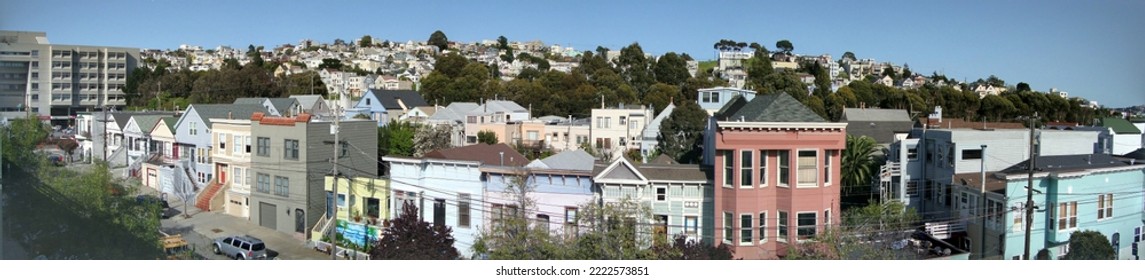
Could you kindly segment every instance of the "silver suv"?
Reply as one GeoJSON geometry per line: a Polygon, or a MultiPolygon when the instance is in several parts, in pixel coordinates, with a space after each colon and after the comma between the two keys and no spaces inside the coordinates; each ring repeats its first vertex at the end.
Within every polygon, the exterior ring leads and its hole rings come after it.
{"type": "Polygon", "coordinates": [[[215,240],[213,246],[213,251],[216,255],[221,254],[238,260],[259,259],[267,259],[267,254],[266,247],[262,240],[248,235],[242,236],[231,236],[220,238],[215,240]]]}

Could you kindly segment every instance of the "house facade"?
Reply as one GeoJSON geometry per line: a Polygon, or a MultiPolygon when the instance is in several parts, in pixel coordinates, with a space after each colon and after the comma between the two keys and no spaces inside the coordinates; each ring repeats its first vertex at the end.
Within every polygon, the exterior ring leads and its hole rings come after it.
{"type": "Polygon", "coordinates": [[[712,192],[708,172],[697,165],[672,164],[674,165],[633,164],[625,158],[621,158],[606,166],[598,166],[593,179],[595,187],[599,192],[601,203],[606,205],[629,201],[635,202],[650,209],[651,221],[637,221],[638,243],[648,247],[655,240],[671,241],[678,237],[684,237],[687,241],[712,243],[712,192]]]}
{"type": "Polygon", "coordinates": [[[714,244],[726,244],[734,248],[735,256],[747,259],[769,259],[784,256],[789,247],[809,239],[838,222],[840,215],[840,150],[844,148],[846,123],[827,122],[786,93],[755,97],[751,102],[740,96],[709,120],[704,142],[705,165],[713,167],[714,244]]]}
{"type": "Polygon", "coordinates": [[[641,147],[640,147],[642,158],[646,164],[649,159],[658,149],[661,123],[669,116],[675,108],[675,104],[668,104],[664,109],[655,116],[645,127],[642,133],[642,140],[640,143],[641,147]]]}
{"type": "Polygon", "coordinates": [[[212,124],[209,119],[248,119],[255,112],[267,113],[266,108],[261,105],[250,104],[246,105],[220,104],[190,104],[175,125],[175,134],[180,152],[194,162],[190,167],[193,179],[199,187],[205,187],[215,177],[212,155],[212,150],[215,144],[211,134],[212,124]]]}
{"type": "Polygon", "coordinates": [[[740,95],[744,96],[749,101],[754,99],[757,93],[754,91],[738,88],[726,87],[717,87],[715,88],[707,88],[698,90],[697,97],[697,101],[703,109],[707,111],[710,115],[721,109],[723,106],[735,96],[740,95]]]}
{"type": "MultiPolygon", "coordinates": [[[[1038,207],[1034,213],[1029,254],[1032,259],[1044,248],[1051,259],[1059,259],[1068,252],[1070,235],[1082,231],[1098,231],[1108,239],[1118,260],[1138,260],[1141,252],[1136,252],[1143,228],[1142,211],[1145,205],[1139,195],[1145,185],[1145,164],[1104,154],[1037,156],[1033,177],[1034,193],[1033,201],[1038,207]]],[[[988,174],[985,201],[981,200],[982,187],[973,183],[955,186],[956,201],[949,211],[956,213],[966,224],[972,258],[1020,260],[1025,252],[1027,185],[1028,179],[1028,161],[1024,161],[997,172],[988,174]]]]}
{"type": "MultiPolygon", "coordinates": [[[[527,218],[535,225],[547,229],[552,235],[570,238],[577,236],[581,231],[577,219],[580,209],[596,200],[592,181],[593,157],[583,151],[576,150],[565,152],[542,159],[532,161],[525,168],[515,167],[492,166],[482,168],[485,191],[485,197],[495,214],[506,214],[505,209],[519,204],[519,191],[512,191],[523,183],[530,189],[526,194],[532,203],[527,209],[523,209],[527,218]]],[[[493,229],[492,224],[498,217],[489,215],[486,228],[493,229]]]]}
{"type": "Polygon", "coordinates": [[[213,170],[222,186],[221,194],[224,205],[222,209],[225,214],[248,219],[250,215],[250,195],[252,182],[251,167],[252,155],[255,143],[251,135],[251,119],[224,119],[212,118],[210,120],[213,128],[211,132],[216,146],[213,150],[212,156],[214,165],[213,170]]]}
{"type": "Polygon", "coordinates": [[[281,232],[292,234],[299,239],[306,239],[327,210],[324,180],[334,169],[333,158],[338,156],[338,173],[344,176],[359,176],[376,177],[378,173],[376,154],[376,127],[372,121],[343,120],[339,127],[339,148],[335,149],[334,136],[331,132],[331,122],[313,120],[308,113],[292,117],[274,117],[255,112],[251,117],[250,134],[254,141],[250,173],[254,187],[250,194],[249,219],[255,224],[281,232]]]}
{"type": "Polygon", "coordinates": [[[604,159],[613,159],[621,157],[629,150],[640,149],[643,137],[642,133],[647,122],[653,118],[652,110],[644,106],[632,106],[626,107],[622,105],[618,108],[591,109],[591,118],[592,122],[590,140],[598,154],[606,155],[604,159]]]}

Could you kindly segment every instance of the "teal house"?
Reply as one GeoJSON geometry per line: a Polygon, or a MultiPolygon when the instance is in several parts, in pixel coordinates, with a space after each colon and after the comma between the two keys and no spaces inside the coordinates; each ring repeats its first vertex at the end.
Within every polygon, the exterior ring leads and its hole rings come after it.
{"type": "MultiPolygon", "coordinates": [[[[1145,198],[1141,195],[1145,189],[1145,165],[1141,160],[1104,154],[1085,154],[1080,155],[1040,156],[1035,158],[1033,178],[1034,192],[1033,199],[1035,208],[1031,233],[1030,258],[1036,258],[1040,252],[1052,259],[1059,259],[1070,251],[1070,234],[1088,230],[1099,232],[1107,238],[1120,260],[1137,260],[1142,253],[1135,249],[1142,240],[1143,221],[1145,221],[1145,198]]],[[[955,199],[960,219],[966,224],[968,245],[974,259],[1022,259],[1025,249],[1025,204],[1027,200],[1028,161],[1024,161],[1000,171],[988,174],[984,185],[974,176],[954,177],[961,185],[955,199]],[[983,190],[980,186],[985,186],[985,202],[977,200],[983,190]]]]}

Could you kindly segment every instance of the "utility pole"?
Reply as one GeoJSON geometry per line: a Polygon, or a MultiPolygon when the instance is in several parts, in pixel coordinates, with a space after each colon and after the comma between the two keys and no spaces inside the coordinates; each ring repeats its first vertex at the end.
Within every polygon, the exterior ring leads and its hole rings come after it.
{"type": "Polygon", "coordinates": [[[334,228],[331,230],[330,237],[332,247],[331,254],[333,260],[337,260],[337,224],[338,198],[339,194],[338,189],[339,182],[338,161],[341,146],[339,142],[340,124],[339,110],[341,109],[340,103],[335,102],[332,117],[334,119],[331,131],[334,135],[333,172],[333,205],[330,219],[334,224],[334,228]]]}
{"type": "Polygon", "coordinates": [[[1030,119],[1029,151],[1028,170],[1027,195],[1027,201],[1025,207],[1026,212],[1025,225],[1025,239],[1023,259],[1030,260],[1031,238],[1032,223],[1034,211],[1033,190],[1033,177],[1036,161],[1036,156],[1034,147],[1035,141],[1035,121],[1037,117],[1037,112],[1035,112],[1034,117],[1030,119]]]}
{"type": "Polygon", "coordinates": [[[984,259],[985,255],[986,217],[986,206],[987,202],[985,189],[986,183],[985,167],[986,163],[986,151],[987,145],[981,145],[981,163],[980,167],[981,171],[980,191],[981,197],[981,201],[979,210],[979,214],[981,214],[979,230],[980,231],[979,242],[979,247],[980,251],[979,255],[979,259],[984,259]]]}
{"type": "Polygon", "coordinates": [[[103,113],[104,119],[101,121],[103,125],[103,130],[102,134],[103,142],[103,158],[106,163],[108,160],[108,137],[107,128],[109,120],[109,111],[108,106],[105,106],[103,113]]]}

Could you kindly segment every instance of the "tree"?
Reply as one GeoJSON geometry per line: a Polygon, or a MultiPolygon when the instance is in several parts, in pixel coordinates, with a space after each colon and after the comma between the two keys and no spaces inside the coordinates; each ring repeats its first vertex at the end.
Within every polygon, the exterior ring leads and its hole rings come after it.
{"type": "Polygon", "coordinates": [[[754,50],[754,54],[752,58],[748,60],[748,65],[746,70],[747,74],[747,83],[757,88],[761,88],[765,82],[764,81],[765,78],[774,74],[774,70],[766,48],[757,43],[752,43],[751,46],[754,50]]]}
{"type": "Polygon", "coordinates": [[[492,131],[486,130],[482,130],[477,133],[477,138],[478,143],[482,143],[492,145],[499,143],[499,140],[496,134],[492,131]]]}
{"type": "Polygon", "coordinates": [[[776,42],[776,48],[786,54],[790,55],[794,48],[792,43],[788,40],[784,39],[776,42]]]}
{"type": "Polygon", "coordinates": [[[908,209],[902,202],[892,200],[880,203],[871,200],[867,206],[848,210],[843,215],[843,226],[829,228],[823,232],[819,233],[809,242],[798,244],[789,248],[786,259],[829,259],[868,260],[909,259],[920,259],[926,257],[921,255],[904,254],[892,248],[892,244],[898,241],[911,238],[912,229],[919,221],[919,217],[912,209],[908,209]]]}
{"type": "Polygon", "coordinates": [[[432,33],[427,41],[427,44],[433,46],[437,46],[439,51],[443,51],[448,49],[448,39],[444,32],[440,30],[436,30],[436,31],[432,33]]]}
{"type": "Polygon", "coordinates": [[[1117,258],[1116,254],[1108,238],[1099,232],[1090,230],[1079,231],[1072,233],[1069,240],[1069,252],[1062,258],[1066,260],[1112,260],[1117,258]]]}
{"type": "Polygon", "coordinates": [[[420,125],[405,121],[391,120],[386,126],[378,127],[378,153],[381,155],[406,156],[413,156],[414,150],[414,135],[419,129],[420,125]]]}
{"type": "Polygon", "coordinates": [[[377,245],[369,252],[371,259],[378,260],[454,260],[459,258],[460,254],[453,246],[455,241],[450,227],[442,225],[433,225],[422,220],[418,215],[417,205],[407,201],[404,205],[399,217],[392,220],[389,227],[385,228],[377,245]]]}
{"type": "Polygon", "coordinates": [[[473,248],[475,259],[481,256],[496,260],[550,260],[567,258],[560,238],[551,234],[547,220],[535,220],[531,218],[538,211],[535,200],[529,195],[536,189],[534,175],[527,171],[520,171],[501,175],[508,179],[501,194],[497,199],[498,203],[504,203],[511,210],[505,215],[496,218],[495,222],[488,228],[479,234],[474,243],[473,248]]]}
{"type": "Polygon", "coordinates": [[[660,57],[655,63],[653,71],[658,82],[670,85],[680,85],[690,77],[687,67],[687,62],[682,58],[673,52],[668,52],[668,53],[660,57]]]}
{"type": "Polygon", "coordinates": [[[507,39],[505,36],[499,36],[497,39],[497,47],[498,49],[507,50],[511,48],[507,39]]]}
{"type": "Polygon", "coordinates": [[[364,47],[369,47],[373,45],[373,41],[371,36],[369,35],[364,35],[359,41],[359,47],[366,48],[364,47]]]}
{"type": "Polygon", "coordinates": [[[1024,82],[1019,82],[1016,86],[1016,91],[1021,92],[1026,92],[1031,91],[1030,85],[1024,82]]]}
{"type": "Polygon", "coordinates": [[[849,51],[846,51],[842,56],[843,59],[857,60],[857,59],[854,53],[849,51]]]}
{"type": "Polygon", "coordinates": [[[701,161],[703,134],[707,121],[708,114],[695,102],[681,102],[661,124],[661,133],[658,138],[659,142],[657,148],[664,154],[682,163],[697,163],[701,161]]]}
{"type": "Polygon", "coordinates": [[[443,125],[441,126],[423,126],[419,127],[414,136],[413,157],[422,157],[426,154],[433,151],[452,147],[452,128],[449,126],[443,125]]]}
{"type": "Polygon", "coordinates": [[[844,198],[846,201],[848,197],[866,199],[858,195],[865,194],[870,194],[871,178],[874,172],[875,164],[874,155],[876,145],[874,139],[866,136],[856,136],[848,134],[846,138],[845,148],[842,153],[841,165],[842,181],[844,188],[844,198]]]}
{"type": "Polygon", "coordinates": [[[996,95],[988,95],[981,99],[981,105],[979,111],[979,115],[986,116],[991,116],[996,121],[1000,121],[1002,117],[1016,109],[1013,103],[1012,103],[1006,98],[996,95]]]}
{"type": "Polygon", "coordinates": [[[56,143],[57,147],[62,150],[71,158],[75,149],[79,147],[79,145],[76,140],[70,138],[66,138],[60,140],[56,143]]]}
{"type": "Polygon", "coordinates": [[[339,70],[343,68],[343,65],[341,60],[340,59],[332,58],[324,58],[326,59],[322,59],[322,63],[317,67],[320,69],[330,69],[339,70]]]}

